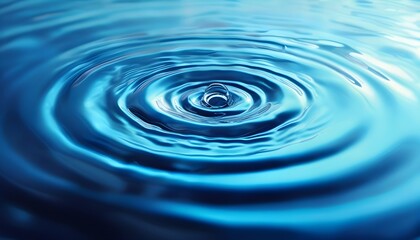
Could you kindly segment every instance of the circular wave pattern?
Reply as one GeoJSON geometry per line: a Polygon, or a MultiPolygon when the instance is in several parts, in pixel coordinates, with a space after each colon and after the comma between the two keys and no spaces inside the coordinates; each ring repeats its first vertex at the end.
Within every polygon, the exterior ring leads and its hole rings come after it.
{"type": "MultiPolygon", "coordinates": [[[[310,21],[294,29],[298,19],[262,18],[257,8],[253,13],[259,29],[240,16],[243,10],[231,14],[235,20],[208,21],[216,18],[205,9],[223,13],[218,7],[230,8],[229,1],[224,5],[165,3],[166,9],[157,3],[109,3],[116,11],[104,9],[95,13],[86,13],[87,4],[74,12],[66,12],[74,4],[64,3],[43,11],[32,9],[45,3],[39,2],[31,4],[6,4],[1,12],[18,20],[32,19],[30,28],[8,26],[0,41],[9,43],[0,48],[0,55],[12,61],[0,65],[5,77],[16,81],[2,81],[2,101],[10,104],[2,106],[2,146],[6,146],[1,163],[5,202],[2,206],[12,218],[9,229],[20,229],[25,235],[37,230],[52,237],[60,236],[59,232],[47,231],[45,227],[53,220],[64,224],[70,221],[71,229],[63,228],[71,237],[98,236],[103,226],[113,226],[114,230],[107,230],[110,237],[130,238],[130,234],[154,238],[173,236],[180,239],[231,237],[276,239],[280,236],[294,238],[350,236],[391,237],[414,237],[420,219],[409,212],[419,211],[419,195],[412,191],[419,182],[419,126],[420,115],[412,110],[418,107],[419,85],[413,83],[414,65],[420,62],[413,52],[411,60],[392,59],[384,53],[393,47],[393,55],[404,51],[382,29],[360,29],[359,35],[345,39],[337,32],[353,29],[340,22],[331,20],[331,30],[310,27],[310,21]],[[367,32],[383,42],[378,48],[367,47],[362,38],[367,32]],[[31,225],[21,229],[21,217],[43,219],[45,225],[31,225]],[[84,222],[72,223],[83,216],[91,220],[102,218],[97,225],[87,228],[84,222]],[[42,213],[37,209],[48,205],[62,218],[42,213]],[[169,15],[157,22],[152,15],[157,8],[169,15]],[[41,47],[39,54],[27,58],[25,51],[41,47]],[[143,15],[136,17],[133,6],[144,6],[143,15]],[[374,225],[388,228],[381,233],[369,229],[374,225]],[[44,35],[52,41],[44,44],[36,38],[44,35]],[[137,26],[135,21],[148,23],[152,26],[137,26]],[[210,94],[213,86],[219,102],[210,94]],[[372,57],[376,50],[384,59],[372,57]],[[191,22],[181,20],[192,14],[191,22]],[[100,212],[91,214],[90,207],[100,212]],[[281,21],[289,21],[285,27],[281,21]]],[[[310,13],[308,18],[319,17],[319,13],[310,13]]]]}
{"type": "MultiPolygon", "coordinates": [[[[286,52],[283,44],[261,40],[261,46],[252,46],[267,50],[256,54],[245,44],[251,41],[258,44],[256,35],[252,40],[233,35],[227,40],[190,33],[190,38],[182,37],[171,39],[160,37],[145,43],[135,38],[124,38],[126,42],[117,39],[118,48],[130,51],[112,58],[106,57],[107,61],[89,65],[91,55],[114,53],[115,49],[100,48],[100,53],[96,53],[91,45],[89,55],[83,56],[84,48],[71,54],[81,57],[74,65],[79,66],[84,63],[86,68],[67,73],[66,77],[56,81],[45,98],[44,104],[58,103],[44,113],[65,130],[50,135],[74,135],[70,140],[90,148],[95,139],[105,139],[118,149],[127,148],[131,159],[143,166],[183,171],[185,161],[194,166],[194,171],[232,171],[226,164],[236,165],[234,171],[241,171],[242,162],[245,168],[259,170],[258,165],[271,167],[273,161],[284,163],[266,156],[275,155],[277,159],[284,147],[311,140],[316,141],[316,136],[330,127],[335,128],[333,123],[327,124],[330,118],[345,119],[350,118],[351,108],[368,107],[357,101],[356,89],[360,84],[347,73],[325,63],[320,59],[311,59],[307,46],[298,42],[289,45],[286,52]],[[202,105],[203,94],[208,85],[216,82],[223,83],[232,93],[232,103],[226,108],[212,109],[202,105]],[[347,97],[357,104],[346,104],[347,111],[331,116],[331,112],[345,106],[334,100],[339,97],[343,101],[347,97]],[[311,69],[321,76],[328,76],[328,80],[312,78],[297,69],[311,69]],[[336,86],[336,92],[330,92],[315,83],[324,81],[336,86]],[[143,157],[144,153],[171,159],[151,162],[143,157]],[[87,124],[82,130],[79,121],[74,121],[74,116],[87,124]],[[173,158],[181,156],[186,158],[174,162],[173,158]],[[68,116],[69,109],[73,109],[72,118],[68,116]],[[236,48],[230,49],[223,46],[230,44],[236,48]],[[136,66],[134,62],[143,62],[143,66],[136,66]],[[302,66],[302,60],[308,61],[307,66],[302,66]],[[315,93],[324,91],[323,97],[315,93]],[[346,82],[355,86],[349,89],[346,82]],[[152,47],[157,47],[159,51],[154,52],[152,47]],[[207,48],[199,47],[204,42],[207,48]],[[269,163],[260,158],[265,156],[269,163]],[[308,56],[300,56],[305,51],[308,56]],[[96,130],[94,136],[91,129],[96,130]]],[[[305,155],[322,150],[325,145],[330,149],[323,152],[334,154],[334,149],[343,149],[342,144],[349,144],[362,135],[365,123],[355,121],[345,125],[342,131],[328,136],[331,143],[308,147],[305,155]]],[[[106,155],[119,155],[119,151],[106,151],[106,155]]],[[[99,145],[95,151],[104,151],[104,146],[99,145]]],[[[100,42],[100,46],[114,45],[100,42]]]]}

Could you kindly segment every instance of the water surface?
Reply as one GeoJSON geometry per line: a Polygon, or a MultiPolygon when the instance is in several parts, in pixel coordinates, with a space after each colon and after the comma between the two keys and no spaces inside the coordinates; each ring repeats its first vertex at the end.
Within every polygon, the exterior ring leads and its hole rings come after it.
{"type": "Polygon", "coordinates": [[[411,239],[420,236],[420,9],[419,1],[157,1],[3,1],[0,6],[0,237],[15,239],[255,239],[411,239]]]}

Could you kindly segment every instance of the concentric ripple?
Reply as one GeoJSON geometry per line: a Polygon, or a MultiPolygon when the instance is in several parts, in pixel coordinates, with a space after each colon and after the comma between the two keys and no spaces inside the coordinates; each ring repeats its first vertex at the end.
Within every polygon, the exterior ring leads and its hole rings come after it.
{"type": "Polygon", "coordinates": [[[1,21],[0,50],[2,77],[0,84],[1,124],[0,206],[5,212],[0,220],[0,237],[27,237],[35,233],[50,238],[82,239],[103,236],[115,239],[181,239],[384,238],[397,239],[414,238],[420,234],[420,191],[420,147],[420,80],[417,73],[420,60],[419,16],[414,9],[420,10],[414,2],[377,2],[313,3],[306,1],[284,5],[275,0],[260,4],[250,1],[217,1],[213,3],[190,1],[150,1],[138,2],[116,1],[88,3],[34,1],[30,2],[5,2],[0,8],[1,21]]]}

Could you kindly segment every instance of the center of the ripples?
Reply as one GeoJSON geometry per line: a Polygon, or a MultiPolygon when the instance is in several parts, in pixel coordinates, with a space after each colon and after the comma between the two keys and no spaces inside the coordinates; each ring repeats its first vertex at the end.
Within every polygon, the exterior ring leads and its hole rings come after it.
{"type": "Polygon", "coordinates": [[[203,106],[210,108],[221,108],[226,107],[229,105],[230,99],[230,95],[229,91],[226,86],[220,83],[213,83],[208,86],[204,92],[201,103],[202,102],[203,106]]]}

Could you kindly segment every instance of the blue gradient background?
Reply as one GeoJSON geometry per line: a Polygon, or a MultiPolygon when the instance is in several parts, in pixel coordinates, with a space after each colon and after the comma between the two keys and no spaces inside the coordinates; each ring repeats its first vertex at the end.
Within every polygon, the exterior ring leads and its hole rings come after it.
{"type": "Polygon", "coordinates": [[[420,1],[414,1],[212,1],[3,1],[0,7],[0,238],[13,239],[412,239],[420,236],[420,1]],[[214,82],[224,83],[232,94],[232,103],[226,108],[210,109],[200,103],[205,87],[214,82]]]}

